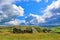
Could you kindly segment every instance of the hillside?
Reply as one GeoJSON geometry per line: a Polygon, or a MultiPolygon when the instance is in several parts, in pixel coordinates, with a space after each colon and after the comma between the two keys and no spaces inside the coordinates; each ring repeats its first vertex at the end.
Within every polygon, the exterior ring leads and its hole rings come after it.
{"type": "Polygon", "coordinates": [[[24,30],[25,30],[27,27],[29,31],[31,27],[32,29],[33,27],[33,33],[12,33],[14,26],[10,26],[12,27],[0,27],[0,40],[60,40],[60,33],[56,33],[59,32],[60,32],[60,27],[47,28],[40,27],[34,26],[15,26],[18,30],[20,28],[24,30]],[[41,31],[44,29],[51,29],[53,31],[51,32],[45,32],[41,31]]]}

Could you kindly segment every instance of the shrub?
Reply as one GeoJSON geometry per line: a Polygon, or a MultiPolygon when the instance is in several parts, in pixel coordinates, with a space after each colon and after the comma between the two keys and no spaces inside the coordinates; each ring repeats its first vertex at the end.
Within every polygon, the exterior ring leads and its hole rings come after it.
{"type": "Polygon", "coordinates": [[[17,33],[18,29],[17,28],[13,28],[13,33],[17,33]]]}
{"type": "Polygon", "coordinates": [[[17,32],[20,33],[21,33],[21,29],[17,29],[17,32]]]}
{"type": "Polygon", "coordinates": [[[45,29],[47,28],[43,29],[43,32],[48,33],[46,32],[51,32],[51,29],[45,29]]]}
{"type": "Polygon", "coordinates": [[[48,28],[47,32],[51,32],[53,30],[49,29],[48,28]]]}
{"type": "Polygon", "coordinates": [[[38,32],[42,32],[42,29],[39,27],[34,27],[38,32]]]}
{"type": "Polygon", "coordinates": [[[44,31],[42,32],[47,33],[47,29],[46,28],[42,30],[44,31]]]}
{"type": "Polygon", "coordinates": [[[33,31],[31,27],[27,27],[26,30],[27,33],[33,33],[33,31]]]}

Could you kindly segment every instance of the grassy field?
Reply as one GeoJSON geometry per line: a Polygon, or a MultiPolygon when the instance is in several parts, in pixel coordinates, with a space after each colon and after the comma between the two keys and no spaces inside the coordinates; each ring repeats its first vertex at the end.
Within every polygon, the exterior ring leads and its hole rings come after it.
{"type": "MultiPolygon", "coordinates": [[[[10,32],[8,32],[12,29],[8,27],[3,27],[1,28],[0,26],[0,40],[60,40],[60,34],[54,33],[42,33],[44,32],[37,33],[27,33],[21,34],[22,33],[18,34],[15,34],[10,32]]],[[[58,30],[60,28],[50,28],[54,31],[58,30]],[[57,30],[55,30],[55,29],[56,29],[57,30]]]]}
{"type": "Polygon", "coordinates": [[[24,34],[16,34],[10,33],[6,32],[8,33],[0,33],[0,40],[60,40],[60,34],[48,33],[42,33],[30,34],[26,34],[28,33],[24,34]]]}

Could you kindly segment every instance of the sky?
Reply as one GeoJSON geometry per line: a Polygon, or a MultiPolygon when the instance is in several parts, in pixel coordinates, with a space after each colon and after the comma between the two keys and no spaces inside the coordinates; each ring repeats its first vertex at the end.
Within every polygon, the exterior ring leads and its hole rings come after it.
{"type": "Polygon", "coordinates": [[[0,25],[33,25],[37,26],[46,25],[60,25],[60,0],[0,0],[0,25]]]}

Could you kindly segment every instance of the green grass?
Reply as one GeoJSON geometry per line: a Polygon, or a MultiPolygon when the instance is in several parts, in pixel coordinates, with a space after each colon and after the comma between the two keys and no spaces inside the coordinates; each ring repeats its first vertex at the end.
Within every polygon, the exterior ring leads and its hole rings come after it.
{"type": "MultiPolygon", "coordinates": [[[[41,32],[39,33],[35,33],[27,34],[29,33],[19,34],[15,34],[10,32],[8,32],[12,30],[12,27],[0,27],[0,40],[60,40],[60,34],[54,33],[45,33],[41,32]]],[[[57,28],[52,28],[50,29],[54,32],[59,31],[60,33],[59,29],[60,31],[60,26],[59,28],[55,27],[57,28]]],[[[24,27],[19,27],[23,29],[27,27],[26,26],[24,27]]],[[[38,30],[40,29],[38,28],[37,28],[38,30]]]]}
{"type": "Polygon", "coordinates": [[[30,34],[26,34],[28,33],[24,34],[19,34],[7,33],[0,33],[0,40],[60,40],[60,34],[48,33],[42,33],[30,34]]]}
{"type": "Polygon", "coordinates": [[[53,32],[60,32],[60,27],[54,27],[56,28],[51,28],[53,32]]]}

